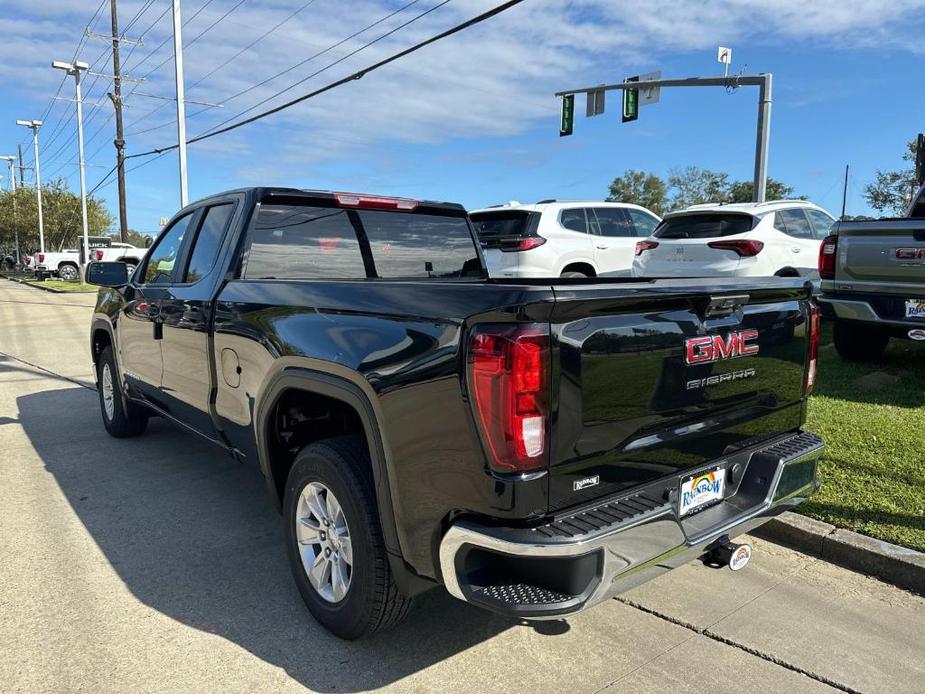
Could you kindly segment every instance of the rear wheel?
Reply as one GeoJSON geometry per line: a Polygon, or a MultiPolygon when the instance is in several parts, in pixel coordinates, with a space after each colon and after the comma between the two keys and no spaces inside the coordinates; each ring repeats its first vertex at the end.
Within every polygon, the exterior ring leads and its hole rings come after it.
{"type": "Polygon", "coordinates": [[[59,266],[58,273],[59,278],[63,280],[76,280],[79,275],[79,271],[76,265],[68,263],[59,266]]]}
{"type": "Polygon", "coordinates": [[[875,361],[881,358],[888,344],[890,337],[887,332],[877,327],[841,321],[836,321],[834,328],[834,342],[837,352],[843,359],[857,361],[875,361]]]}
{"type": "Polygon", "coordinates": [[[560,276],[562,278],[587,278],[588,275],[584,273],[576,271],[563,271],[560,276]]]}
{"type": "Polygon", "coordinates": [[[295,581],[305,604],[316,620],[338,637],[346,639],[361,638],[393,625],[403,619],[412,601],[400,593],[391,574],[381,530],[375,497],[369,456],[361,437],[347,436],[329,439],[309,445],[298,454],[288,476],[284,501],[284,517],[288,554],[295,581]]]}
{"type": "Polygon", "coordinates": [[[123,438],[137,436],[145,431],[148,420],[148,413],[141,407],[124,399],[122,395],[113,354],[111,347],[106,347],[99,356],[97,366],[98,375],[97,379],[101,413],[104,425],[108,433],[117,438],[123,438]]]}

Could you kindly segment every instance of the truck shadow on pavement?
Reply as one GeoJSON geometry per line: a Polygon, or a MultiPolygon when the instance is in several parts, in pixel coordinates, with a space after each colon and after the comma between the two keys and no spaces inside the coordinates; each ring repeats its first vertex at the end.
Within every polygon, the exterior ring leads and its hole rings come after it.
{"type": "MultiPolygon", "coordinates": [[[[235,463],[220,451],[158,419],[152,419],[147,433],[136,439],[110,439],[101,425],[96,392],[77,387],[35,393],[17,398],[22,426],[49,473],[54,477],[78,517],[122,581],[140,602],[186,625],[232,641],[264,661],[281,668],[303,685],[317,691],[358,691],[384,686],[453,656],[510,628],[532,628],[459,602],[439,588],[419,597],[403,625],[365,641],[349,643],[336,639],[317,625],[304,607],[289,573],[278,515],[257,467],[235,463]],[[56,413],[56,436],[48,437],[49,413],[56,413]]],[[[541,632],[552,637],[569,629],[564,622],[556,628],[541,628],[541,632]]]]}

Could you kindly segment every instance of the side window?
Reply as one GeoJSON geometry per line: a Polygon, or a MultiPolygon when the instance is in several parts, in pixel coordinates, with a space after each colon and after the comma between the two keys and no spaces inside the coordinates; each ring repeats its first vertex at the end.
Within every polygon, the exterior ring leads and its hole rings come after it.
{"type": "Polygon", "coordinates": [[[588,233],[586,218],[584,209],[580,208],[562,210],[560,217],[560,225],[566,229],[583,233],[588,233]]]}
{"type": "Polygon", "coordinates": [[[196,282],[210,272],[215,263],[222,240],[234,209],[234,204],[228,203],[207,208],[204,219],[197,234],[188,266],[183,281],[189,283],[196,282]]]}
{"type": "Polygon", "coordinates": [[[830,233],[835,220],[825,213],[819,210],[810,209],[806,211],[813,224],[815,230],[816,238],[822,239],[830,233]]]}
{"type": "Polygon", "coordinates": [[[782,210],[775,213],[775,227],[792,237],[803,239],[814,239],[812,228],[807,218],[802,209],[790,209],[788,210],[782,210]]]}
{"type": "Polygon", "coordinates": [[[648,237],[652,235],[659,222],[657,218],[645,212],[631,208],[627,208],[626,211],[629,215],[635,228],[636,236],[641,237],[648,237]]]}
{"type": "Polygon", "coordinates": [[[175,263],[182,244],[183,239],[190,222],[197,213],[192,212],[177,220],[173,225],[159,241],[149,252],[145,269],[144,284],[168,284],[172,282],[175,263]]]}
{"type": "Polygon", "coordinates": [[[600,225],[599,235],[606,237],[631,237],[636,235],[629,218],[623,208],[595,208],[594,211],[600,225]]]}
{"type": "Polygon", "coordinates": [[[283,204],[265,204],[260,206],[255,224],[250,234],[244,278],[249,279],[365,279],[367,275],[357,235],[345,209],[283,204]]]}

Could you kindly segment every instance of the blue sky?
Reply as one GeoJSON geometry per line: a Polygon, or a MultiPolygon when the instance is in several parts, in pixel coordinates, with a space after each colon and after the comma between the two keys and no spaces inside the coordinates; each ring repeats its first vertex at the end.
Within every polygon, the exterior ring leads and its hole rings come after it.
{"type": "MultiPolygon", "coordinates": [[[[899,167],[904,142],[925,128],[925,92],[919,87],[925,47],[925,3],[912,0],[748,0],[741,2],[529,0],[502,16],[321,97],[256,124],[189,148],[190,199],[233,187],[259,184],[325,188],[458,201],[472,208],[509,200],[604,197],[610,180],[630,167],[667,175],[670,169],[693,165],[750,180],[753,167],[757,90],[663,90],[661,103],[643,108],[639,121],[622,125],[615,93],[604,116],[586,120],[580,96],[574,136],[559,139],[556,90],[610,81],[660,68],[665,76],[718,75],[717,44],[734,47],[733,71],[773,72],[775,81],[769,173],[837,214],[844,166],[852,165],[848,213],[868,212],[860,194],[877,169],[899,167]]],[[[188,118],[188,134],[196,135],[266,98],[268,107],[344,75],[497,4],[495,0],[455,0],[278,98],[273,94],[439,3],[420,0],[363,34],[276,79],[229,100],[231,96],[323,50],[411,1],[399,0],[188,0],[183,4],[187,98],[225,105],[188,118]],[[212,75],[213,70],[284,19],[278,29],[212,75]]],[[[43,179],[63,175],[77,190],[73,103],[51,100],[62,80],[50,61],[71,58],[98,0],[5,0],[0,9],[0,147],[6,155],[22,141],[27,161],[32,159],[28,131],[13,124],[17,118],[46,118],[41,134],[43,179]]],[[[144,31],[144,46],[122,48],[127,74],[147,77],[143,85],[125,84],[128,154],[176,142],[173,105],[141,94],[173,94],[169,0],[120,1],[123,27],[144,8],[127,34],[132,38],[144,31]]],[[[176,154],[168,154],[128,174],[129,224],[145,232],[157,231],[158,218],[173,215],[179,204],[176,154]]],[[[92,188],[114,164],[112,110],[105,97],[108,79],[86,77],[88,182],[92,188]]],[[[87,38],[79,54],[103,73],[112,69],[105,42],[87,38]]],[[[108,31],[108,1],[92,28],[108,31]]],[[[115,211],[115,184],[98,191],[115,211]]],[[[60,96],[72,96],[72,82],[67,82],[60,96]]]]}

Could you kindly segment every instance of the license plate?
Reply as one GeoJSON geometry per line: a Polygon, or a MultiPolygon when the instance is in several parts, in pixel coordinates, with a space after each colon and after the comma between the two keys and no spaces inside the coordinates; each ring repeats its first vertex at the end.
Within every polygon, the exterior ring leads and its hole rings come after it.
{"type": "Polygon", "coordinates": [[[680,483],[679,506],[679,515],[683,516],[713,502],[723,498],[725,485],[725,469],[719,468],[692,476],[685,479],[680,483]]]}
{"type": "Polygon", "coordinates": [[[905,316],[907,318],[925,318],[925,299],[908,299],[905,304],[906,311],[905,316]]]}

